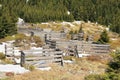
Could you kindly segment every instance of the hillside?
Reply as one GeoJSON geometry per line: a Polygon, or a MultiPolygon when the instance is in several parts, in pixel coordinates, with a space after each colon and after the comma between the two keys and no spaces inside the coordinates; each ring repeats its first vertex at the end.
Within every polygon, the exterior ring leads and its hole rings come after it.
{"type": "MultiPolygon", "coordinates": [[[[103,38],[110,38],[109,42],[104,44],[109,44],[108,48],[110,44],[110,52],[111,54],[92,54],[89,56],[80,58],[77,58],[73,56],[64,56],[62,55],[64,51],[61,52],[60,63],[64,62],[64,66],[60,66],[53,63],[48,66],[52,68],[51,69],[47,71],[38,70],[32,65],[27,65],[30,67],[26,69],[32,70],[30,72],[22,74],[14,74],[15,73],[9,72],[13,74],[10,74],[8,78],[2,80],[84,80],[84,77],[90,74],[105,74],[107,68],[110,65],[114,68],[111,71],[115,68],[115,73],[118,75],[120,74],[119,67],[120,67],[119,63],[120,63],[119,59],[120,56],[115,56],[115,50],[118,54],[119,52],[116,50],[120,48],[120,0],[0,0],[0,45],[3,42],[14,40],[14,46],[18,47],[19,45],[19,50],[26,50],[31,49],[29,48],[33,46],[36,47],[43,47],[44,49],[43,45],[45,45],[45,47],[49,48],[49,45],[46,43],[44,43],[44,40],[38,36],[42,34],[46,36],[42,38],[47,37],[52,40],[51,38],[51,34],[48,33],[48,36],[47,36],[45,30],[50,30],[54,32],[55,34],[57,33],[61,33],[65,32],[65,37],[63,40],[67,41],[75,41],[76,43],[72,51],[74,54],[75,48],[77,54],[77,48],[82,50],[79,51],[86,51],[83,49],[83,42],[90,44],[88,43],[90,42],[81,41],[82,43],[79,43],[80,47],[76,46],[77,43],[78,45],[77,39],[72,38],[73,35],[80,33],[80,27],[84,31],[83,36],[83,41],[86,37],[86,41],[90,41],[91,45],[92,44],[90,40],[87,39],[92,37],[93,39],[93,43],[97,43],[100,37],[102,32],[106,30],[107,37],[103,35],[101,35],[105,37],[103,38]],[[21,31],[22,34],[19,34],[19,32],[20,28],[25,30],[26,32],[26,36],[25,33],[21,31]],[[23,23],[18,24],[19,19],[23,20],[23,23]],[[113,64],[108,65],[108,61],[113,61],[113,64]],[[41,33],[37,33],[39,34],[37,35],[33,32],[37,31],[40,32],[41,29],[41,33]],[[113,59],[109,56],[112,55],[113,59]],[[114,60],[115,57],[117,57],[117,59],[114,60]],[[115,60],[117,62],[114,64],[115,60]],[[119,74],[117,73],[116,72],[119,72],[119,74]],[[26,29],[31,29],[29,30],[26,29]],[[67,38],[66,36],[67,33],[67,38]]],[[[68,43],[70,46],[66,46],[68,47],[64,50],[67,50],[70,52],[69,47],[74,43],[74,42],[68,43]]],[[[112,73],[109,77],[110,78],[111,76],[116,78],[117,76],[112,73]]],[[[79,42],[80,40],[80,34],[76,36],[79,37],[79,42]]],[[[0,75],[0,76],[0,80],[4,76],[0,75]]],[[[92,51],[93,48],[88,51],[88,52],[92,51]]],[[[4,65],[1,59],[0,62],[4,65]]],[[[68,42],[66,42],[61,45],[64,46],[63,44],[67,43],[68,42]]],[[[44,50],[42,53],[46,53],[44,50]]],[[[101,47],[100,50],[98,51],[102,51],[101,47]]],[[[6,55],[6,50],[5,51],[5,57],[6,55]]],[[[4,48],[6,49],[6,48],[6,44],[4,48]]],[[[11,51],[11,52],[15,53],[16,52],[11,51]]],[[[43,55],[41,56],[47,56],[45,55],[41,54],[43,55]]],[[[61,38],[60,36],[60,39],[58,38],[59,41],[61,38]]],[[[106,49],[109,51],[109,48],[106,49]]],[[[55,43],[55,47],[56,49],[56,45],[55,43]]],[[[52,59],[56,59],[58,58],[54,58],[52,59]]],[[[27,67],[25,64],[25,68],[27,67]]],[[[89,48],[84,47],[87,49],[89,48]]],[[[102,47],[105,49],[107,48],[102,47]]],[[[46,52],[50,53],[49,51],[46,52]]],[[[15,56],[12,57],[15,58],[15,56]]],[[[9,59],[8,62],[10,62],[9,59]]],[[[62,40],[60,41],[63,42],[62,40]]],[[[20,59],[22,62],[21,58],[20,59]]]]}
{"type": "MultiPolygon", "coordinates": [[[[63,67],[53,64],[50,65],[51,69],[50,71],[46,71],[36,70],[31,71],[31,72],[20,75],[21,74],[16,74],[13,76],[8,77],[8,80],[41,80],[74,80],[72,79],[79,80],[84,80],[84,77],[90,74],[102,74],[104,73],[106,68],[107,68],[107,63],[111,58],[110,59],[109,54],[103,55],[101,53],[101,55],[86,57],[88,58],[75,58],[73,57],[68,59],[74,62],[72,63],[65,63],[63,67]],[[47,78],[46,76],[47,74],[47,78]]],[[[55,31],[61,31],[63,28],[68,34],[71,31],[76,32],[74,33],[78,32],[79,28],[82,27],[86,35],[94,35],[94,41],[97,41],[101,33],[104,29],[107,29],[110,39],[110,44],[112,49],[116,49],[120,45],[119,40],[120,42],[119,34],[109,31],[109,28],[106,28],[105,26],[95,23],[89,22],[91,21],[87,22],[81,21],[67,22],[63,21],[65,22],[53,22],[39,23],[35,24],[31,23],[26,23],[21,27],[34,28],[47,29],[51,29],[55,31]]],[[[16,36],[16,38],[20,39],[22,38],[27,40],[26,42],[31,43],[29,39],[30,38],[25,36],[23,35],[19,34],[14,36],[16,36]],[[28,40],[26,39],[28,38],[28,40]]],[[[5,39],[9,39],[14,37],[9,37],[5,39]]],[[[19,46],[19,44],[21,42],[17,42],[19,46]]],[[[36,40],[39,38],[35,38],[36,40]]],[[[41,40],[37,41],[40,42],[40,41],[41,40]]],[[[24,45],[23,43],[22,45],[24,45]]]]}
{"type": "MultiPolygon", "coordinates": [[[[80,28],[81,26],[83,29],[85,34],[85,38],[87,35],[93,35],[94,37],[94,41],[96,42],[100,37],[101,32],[106,29],[108,32],[108,33],[110,40],[109,44],[110,44],[112,50],[113,50],[120,47],[120,38],[119,34],[113,32],[103,25],[101,25],[97,23],[93,23],[89,21],[88,22],[80,21],[67,22],[63,21],[65,22],[48,22],[33,24],[35,23],[26,23],[21,27],[25,28],[23,27],[28,28],[35,28],[46,29],[50,29],[54,31],[58,31],[58,32],[63,30],[64,28],[64,30],[67,34],[68,35],[67,37],[69,40],[70,36],[69,34],[71,31],[76,34],[80,28]]],[[[0,39],[0,42],[4,41],[13,40],[14,40],[14,38],[9,36],[8,37],[0,39]]],[[[18,37],[24,38],[23,36],[19,36],[22,34],[19,35],[18,33],[18,37]]]]}
{"type": "Polygon", "coordinates": [[[87,21],[96,22],[100,24],[105,25],[111,28],[109,29],[115,32],[120,33],[120,26],[119,28],[120,22],[120,1],[118,0],[103,0],[105,1],[97,0],[98,1],[92,0],[48,0],[50,1],[46,0],[0,0],[0,35],[1,33],[0,38],[3,38],[7,36],[7,35],[11,35],[16,34],[17,30],[16,25],[17,20],[19,17],[25,20],[25,22],[32,23],[37,23],[53,21],[67,21],[71,22],[75,20],[81,20],[87,22],[87,21]]]}
{"type": "Polygon", "coordinates": [[[85,38],[87,35],[93,35],[94,37],[94,41],[96,42],[100,37],[100,33],[101,35],[102,31],[106,29],[108,31],[108,35],[110,39],[110,42],[109,43],[111,47],[112,50],[113,48],[113,50],[119,47],[120,47],[120,42],[119,44],[120,40],[119,34],[112,32],[110,29],[103,25],[101,25],[97,23],[93,23],[89,21],[87,22],[81,21],[67,22],[63,21],[65,22],[49,22],[38,24],[40,23],[34,24],[29,24],[26,26],[23,27],[33,28],[48,29],[50,29],[54,31],[62,31],[64,29],[65,32],[68,33],[68,37],[69,39],[69,34],[71,31],[76,34],[80,28],[81,26],[83,29],[85,34],[85,38]]]}

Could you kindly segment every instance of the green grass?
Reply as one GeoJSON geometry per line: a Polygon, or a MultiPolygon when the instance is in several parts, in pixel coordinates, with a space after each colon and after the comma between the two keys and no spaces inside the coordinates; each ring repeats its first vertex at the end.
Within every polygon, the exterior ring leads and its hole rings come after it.
{"type": "Polygon", "coordinates": [[[4,78],[0,79],[1,80],[10,80],[10,78],[6,77],[8,78],[4,78]]]}
{"type": "Polygon", "coordinates": [[[0,42],[4,42],[8,41],[15,40],[15,37],[11,36],[7,36],[7,37],[0,39],[0,42]]]}

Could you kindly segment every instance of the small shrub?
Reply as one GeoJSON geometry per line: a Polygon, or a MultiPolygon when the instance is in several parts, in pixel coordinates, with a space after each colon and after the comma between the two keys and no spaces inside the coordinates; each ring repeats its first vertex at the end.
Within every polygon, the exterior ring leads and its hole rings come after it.
{"type": "Polygon", "coordinates": [[[112,72],[108,74],[109,78],[112,80],[120,80],[120,74],[117,74],[113,72],[112,72]]]}
{"type": "Polygon", "coordinates": [[[104,44],[109,42],[109,38],[108,34],[106,30],[105,30],[101,33],[100,38],[98,41],[99,43],[104,44]]]}
{"type": "Polygon", "coordinates": [[[30,64],[29,69],[31,71],[35,70],[35,68],[32,64],[31,66],[30,64]]]}
{"type": "Polygon", "coordinates": [[[4,54],[0,52],[0,58],[1,60],[5,59],[5,54],[4,54]]]}

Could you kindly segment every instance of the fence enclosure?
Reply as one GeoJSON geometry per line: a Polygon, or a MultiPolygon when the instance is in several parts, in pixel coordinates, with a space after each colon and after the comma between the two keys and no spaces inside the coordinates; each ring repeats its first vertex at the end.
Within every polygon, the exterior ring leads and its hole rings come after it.
{"type": "Polygon", "coordinates": [[[50,65],[48,64],[55,63],[59,64],[63,66],[63,60],[62,56],[63,52],[61,51],[56,51],[53,49],[45,49],[41,50],[31,50],[33,51],[29,50],[23,51],[21,53],[21,63],[22,67],[24,64],[33,65],[37,67],[45,67],[50,65]],[[22,55],[23,54],[25,55],[22,55]]]}

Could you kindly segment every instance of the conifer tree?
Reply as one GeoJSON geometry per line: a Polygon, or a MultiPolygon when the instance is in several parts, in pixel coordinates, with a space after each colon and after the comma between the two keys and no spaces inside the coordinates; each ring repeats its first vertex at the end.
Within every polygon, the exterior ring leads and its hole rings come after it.
{"type": "Polygon", "coordinates": [[[108,26],[110,25],[110,29],[115,32],[120,33],[120,1],[118,0],[0,0],[0,6],[2,5],[3,10],[0,9],[0,16],[4,11],[9,14],[10,12],[10,16],[14,14],[15,14],[15,16],[19,17],[25,20],[25,22],[38,23],[52,21],[71,21],[69,22],[76,20],[82,20],[88,22],[86,21],[97,22],[100,24],[108,26]],[[67,14],[68,10],[70,13],[70,15],[67,14]],[[9,12],[6,12],[7,11],[9,12]]]}
{"type": "Polygon", "coordinates": [[[106,30],[105,30],[101,33],[100,38],[98,41],[100,43],[105,44],[103,43],[108,43],[109,42],[109,38],[108,34],[106,30]]]}

